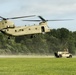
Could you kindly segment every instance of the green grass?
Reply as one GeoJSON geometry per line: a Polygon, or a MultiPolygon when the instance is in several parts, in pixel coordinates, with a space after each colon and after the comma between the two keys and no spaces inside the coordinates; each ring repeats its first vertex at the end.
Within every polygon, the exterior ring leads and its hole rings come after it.
{"type": "Polygon", "coordinates": [[[0,58],[0,75],[76,75],[76,58],[70,58],[72,59],[68,58],[0,58]]]}

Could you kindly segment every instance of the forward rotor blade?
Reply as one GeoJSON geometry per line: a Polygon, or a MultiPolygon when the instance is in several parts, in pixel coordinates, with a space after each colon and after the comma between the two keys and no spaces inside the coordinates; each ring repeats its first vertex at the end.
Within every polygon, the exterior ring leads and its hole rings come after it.
{"type": "Polygon", "coordinates": [[[23,21],[27,21],[36,22],[40,22],[42,20],[21,20],[23,21]]]}
{"type": "Polygon", "coordinates": [[[14,19],[25,18],[30,17],[34,17],[36,15],[32,15],[28,16],[23,16],[19,17],[7,18],[8,19],[14,19]]]}
{"type": "Polygon", "coordinates": [[[1,16],[0,17],[1,19],[5,20],[7,19],[1,16]]]}
{"type": "Polygon", "coordinates": [[[3,18],[1,15],[0,18],[3,18]]]}

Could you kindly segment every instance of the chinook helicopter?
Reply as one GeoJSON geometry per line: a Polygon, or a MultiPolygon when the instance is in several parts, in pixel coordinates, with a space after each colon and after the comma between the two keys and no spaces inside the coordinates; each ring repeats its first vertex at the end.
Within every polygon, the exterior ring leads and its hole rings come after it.
{"type": "Polygon", "coordinates": [[[71,20],[69,19],[55,20],[46,20],[41,16],[37,16],[41,19],[39,20],[21,20],[24,21],[32,21],[39,22],[39,25],[34,25],[36,24],[29,26],[17,26],[13,23],[15,22],[13,22],[8,19],[17,19],[22,18],[33,17],[36,15],[31,15],[29,16],[25,16],[17,17],[9,18],[5,18],[0,16],[0,17],[2,20],[0,22],[0,31],[4,34],[8,35],[8,39],[10,39],[11,36],[17,37],[18,36],[30,35],[33,36],[35,34],[43,33],[43,34],[47,32],[50,32],[50,29],[47,24],[47,21],[60,21],[71,20]]]}

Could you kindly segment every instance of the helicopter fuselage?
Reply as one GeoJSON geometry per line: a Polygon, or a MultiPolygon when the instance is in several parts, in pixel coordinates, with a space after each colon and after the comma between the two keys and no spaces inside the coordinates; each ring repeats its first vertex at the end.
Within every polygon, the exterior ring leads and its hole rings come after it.
{"type": "MultiPolygon", "coordinates": [[[[40,22],[39,25],[35,25],[27,26],[23,26],[15,27],[13,23],[11,23],[5,26],[9,26],[6,28],[6,27],[0,31],[3,32],[5,34],[7,34],[9,36],[17,36],[30,35],[34,34],[43,33],[50,32],[50,28],[48,26],[46,22],[40,22]]],[[[3,26],[4,26],[4,25],[3,24],[3,26]]]]}

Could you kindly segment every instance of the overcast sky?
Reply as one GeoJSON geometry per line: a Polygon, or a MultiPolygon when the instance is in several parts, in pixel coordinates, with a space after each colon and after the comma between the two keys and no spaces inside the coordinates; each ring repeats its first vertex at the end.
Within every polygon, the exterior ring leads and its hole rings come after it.
{"type": "MultiPolygon", "coordinates": [[[[38,15],[36,16],[40,15],[44,17],[46,19],[75,19],[70,21],[66,21],[60,22],[61,21],[57,22],[48,22],[48,26],[53,29],[54,27],[54,29],[61,28],[63,27],[68,29],[72,31],[76,31],[76,0],[0,0],[0,16],[7,17],[5,18],[10,17],[19,16],[34,15],[38,15]]],[[[29,24],[33,24],[29,22],[22,22],[21,19],[19,20],[14,20],[14,21],[16,25],[21,25],[19,24],[23,25],[28,23],[29,24]]],[[[38,19],[38,17],[33,17],[35,18],[28,18],[31,19],[38,19]]],[[[28,19],[27,17],[26,19],[28,19]]]]}

